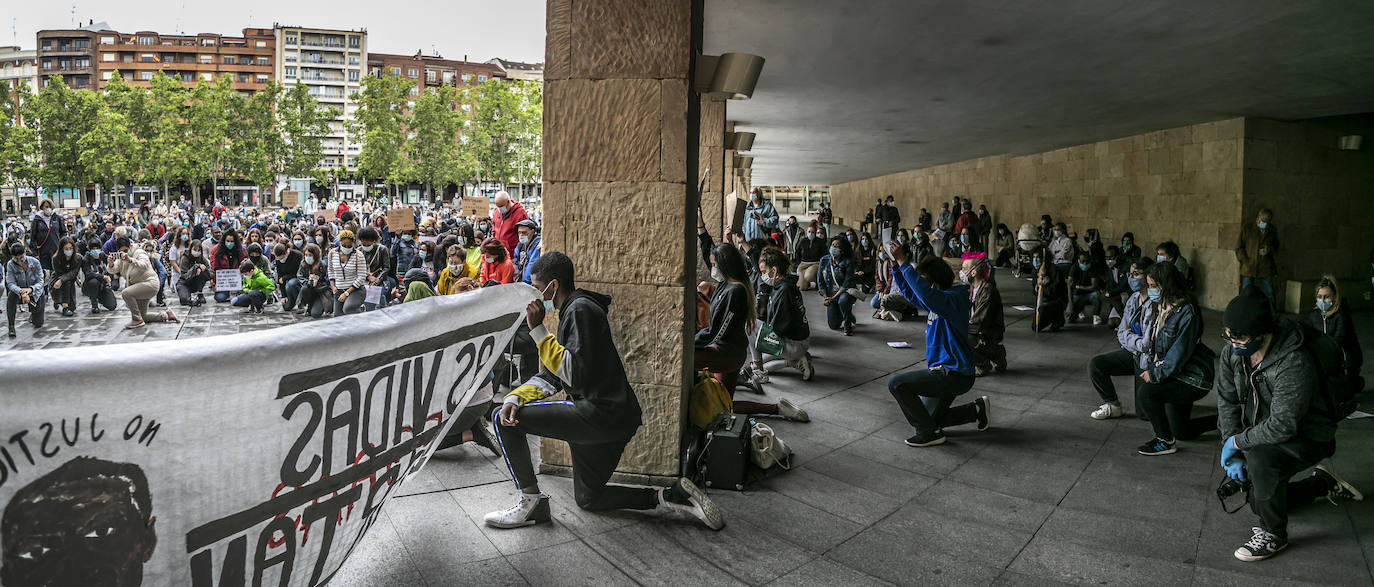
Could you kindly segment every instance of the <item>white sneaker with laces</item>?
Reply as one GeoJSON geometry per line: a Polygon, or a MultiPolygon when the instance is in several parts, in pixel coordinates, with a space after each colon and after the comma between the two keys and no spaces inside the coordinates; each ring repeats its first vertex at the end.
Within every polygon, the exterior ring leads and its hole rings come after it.
{"type": "Polygon", "coordinates": [[[486,525],[496,528],[508,529],[532,525],[541,522],[549,522],[551,519],[549,501],[550,496],[542,493],[538,494],[530,494],[521,492],[517,503],[506,510],[488,513],[484,519],[486,525]]]}
{"type": "Polygon", "coordinates": [[[1287,546],[1287,541],[1259,527],[1252,527],[1253,537],[1234,552],[1234,556],[1238,559],[1245,562],[1253,562],[1262,560],[1272,557],[1287,546]]]}
{"type": "Polygon", "coordinates": [[[1093,318],[1093,325],[1100,325],[1104,322],[1103,321],[1101,316],[1094,315],[1093,318]]]}
{"type": "Polygon", "coordinates": [[[1104,403],[1096,410],[1089,415],[1094,419],[1099,420],[1103,420],[1121,417],[1124,413],[1124,410],[1121,406],[1109,403],[1104,403]]]}
{"type": "Polygon", "coordinates": [[[805,410],[796,406],[789,399],[783,398],[778,401],[779,415],[788,420],[800,422],[810,422],[809,416],[805,410]]]}
{"type": "Polygon", "coordinates": [[[659,505],[667,509],[684,513],[697,519],[712,530],[719,530],[725,526],[725,522],[721,513],[705,493],[687,478],[680,478],[674,487],[661,490],[658,495],[659,505]],[[680,503],[667,499],[667,492],[672,492],[686,498],[687,504],[680,503]]]}
{"type": "Polygon", "coordinates": [[[769,381],[769,374],[767,370],[760,366],[753,366],[751,375],[754,380],[761,384],[768,383],[769,381]]]}
{"type": "Polygon", "coordinates": [[[803,381],[811,381],[814,376],[814,369],[810,355],[808,353],[798,360],[798,367],[803,381]]]}

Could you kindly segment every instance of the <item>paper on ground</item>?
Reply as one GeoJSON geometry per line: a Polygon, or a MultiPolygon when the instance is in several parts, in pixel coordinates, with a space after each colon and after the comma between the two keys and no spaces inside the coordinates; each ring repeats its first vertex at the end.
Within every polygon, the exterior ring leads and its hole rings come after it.
{"type": "Polygon", "coordinates": [[[887,345],[892,348],[911,348],[911,346],[908,342],[904,341],[899,341],[895,342],[888,342],[887,345]]]}

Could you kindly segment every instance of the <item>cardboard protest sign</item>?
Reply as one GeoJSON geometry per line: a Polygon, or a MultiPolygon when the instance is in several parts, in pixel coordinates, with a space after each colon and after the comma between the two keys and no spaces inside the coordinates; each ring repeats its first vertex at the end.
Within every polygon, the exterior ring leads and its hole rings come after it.
{"type": "Polygon", "coordinates": [[[410,208],[390,209],[386,214],[387,225],[392,232],[402,231],[415,230],[414,211],[410,208]]]}
{"type": "Polygon", "coordinates": [[[242,284],[242,274],[240,270],[236,269],[225,269],[215,271],[215,290],[219,292],[227,292],[240,291],[242,284]]]}
{"type": "MultiPolygon", "coordinates": [[[[727,227],[727,231],[731,233],[742,230],[745,220],[745,212],[748,204],[744,199],[736,197],[733,192],[725,198],[726,214],[730,221],[727,227]]],[[[722,242],[724,242],[724,235],[722,235],[722,242]]]]}
{"type": "Polygon", "coordinates": [[[281,192],[281,199],[282,207],[287,208],[293,208],[299,206],[299,192],[294,190],[285,190],[281,192]]]}
{"type": "Polygon", "coordinates": [[[327,221],[334,221],[336,218],[335,208],[323,208],[315,212],[315,217],[323,217],[327,221]]]}
{"type": "Polygon", "coordinates": [[[465,216],[485,216],[489,215],[491,202],[487,197],[476,197],[464,196],[462,199],[462,214],[465,216]]]}
{"type": "Polygon", "coordinates": [[[241,334],[82,348],[0,352],[0,509],[0,557],[5,585],[318,585],[328,581],[365,537],[389,498],[401,492],[426,463],[524,319],[524,308],[539,292],[524,284],[510,284],[452,296],[437,296],[371,312],[241,334]]]}

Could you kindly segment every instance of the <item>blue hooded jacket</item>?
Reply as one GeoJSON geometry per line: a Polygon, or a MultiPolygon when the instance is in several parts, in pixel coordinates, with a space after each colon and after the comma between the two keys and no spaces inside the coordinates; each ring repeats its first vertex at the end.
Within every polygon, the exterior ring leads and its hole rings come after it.
{"type": "Polygon", "coordinates": [[[967,284],[956,284],[947,290],[935,289],[921,277],[909,262],[897,268],[894,272],[895,281],[905,299],[929,313],[925,332],[926,362],[929,368],[942,367],[967,376],[974,376],[974,365],[971,359],[972,351],[968,344],[968,328],[972,305],[967,284]]]}

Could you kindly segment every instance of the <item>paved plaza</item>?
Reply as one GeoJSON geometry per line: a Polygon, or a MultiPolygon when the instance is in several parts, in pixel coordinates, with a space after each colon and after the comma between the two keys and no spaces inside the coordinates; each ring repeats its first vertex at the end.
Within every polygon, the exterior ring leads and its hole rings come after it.
{"type": "MultiPolygon", "coordinates": [[[[729,521],[719,534],[688,520],[634,512],[586,513],[575,508],[569,479],[545,476],[541,484],[553,497],[554,523],[506,532],[481,526],[483,514],[510,505],[514,491],[501,461],[469,445],[441,451],[384,511],[382,518],[335,579],[333,585],[564,585],[673,584],[677,585],[1056,584],[1228,585],[1253,584],[1370,585],[1374,558],[1374,500],[1337,507],[1320,500],[1292,517],[1289,550],[1266,562],[1242,563],[1231,556],[1256,521],[1248,509],[1230,516],[1222,512],[1213,492],[1222,475],[1217,463],[1220,440],[1215,431],[1163,458],[1137,456],[1134,449],[1152,435],[1147,424],[1132,417],[1098,423],[1087,416],[1098,403],[1086,376],[1087,358],[1117,344],[1107,329],[1070,325],[1063,333],[1032,335],[1028,313],[1011,307],[1030,302],[1027,283],[1003,275],[1011,372],[978,380],[973,393],[992,397],[993,428],[980,434],[968,426],[951,430],[946,446],[918,449],[901,444],[912,433],[885,388],[890,374],[921,366],[924,322],[876,322],[864,311],[853,339],[825,330],[823,307],[807,292],[817,378],[806,384],[791,370],[775,374],[766,390],[793,398],[812,414],[812,423],[769,422],[795,451],[794,470],[770,476],[742,492],[710,491],[729,521]],[[911,341],[912,349],[888,349],[886,341],[911,341]]],[[[21,324],[19,338],[0,340],[0,349],[55,348],[229,334],[278,326],[298,319],[280,312],[248,317],[241,309],[213,303],[189,311],[172,304],[185,321],[124,331],[125,309],[90,317],[85,302],[75,319],[53,315],[38,334],[21,324]]],[[[1351,483],[1374,495],[1374,418],[1343,423],[1333,464],[1351,483]]],[[[1220,316],[1208,311],[1204,341],[1218,348],[1220,316]]],[[[1374,316],[1359,314],[1356,321],[1366,338],[1374,329],[1374,316]]],[[[1199,403],[1214,412],[1214,395],[1199,403]]]]}

